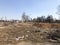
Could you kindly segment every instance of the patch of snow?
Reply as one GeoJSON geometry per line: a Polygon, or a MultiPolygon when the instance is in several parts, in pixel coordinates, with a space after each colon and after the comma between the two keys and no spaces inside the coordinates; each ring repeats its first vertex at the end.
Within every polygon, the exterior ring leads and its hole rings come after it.
{"type": "Polygon", "coordinates": [[[25,36],[21,36],[16,38],[17,41],[25,38],[23,37],[25,36]]]}

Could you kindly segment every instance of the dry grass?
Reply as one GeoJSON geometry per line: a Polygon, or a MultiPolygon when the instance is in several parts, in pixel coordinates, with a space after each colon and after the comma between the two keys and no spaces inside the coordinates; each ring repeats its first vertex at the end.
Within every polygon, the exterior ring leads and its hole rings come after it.
{"type": "Polygon", "coordinates": [[[60,29],[60,23],[35,23],[32,25],[43,29],[52,29],[52,28],[56,29],[60,29]]]}
{"type": "Polygon", "coordinates": [[[40,32],[36,32],[36,30],[41,31],[41,29],[39,28],[45,29],[58,28],[60,29],[60,24],[56,23],[54,24],[53,22],[52,24],[48,23],[38,23],[40,24],[36,23],[38,24],[28,23],[17,23],[13,24],[9,24],[8,26],[0,26],[0,43],[1,45],[10,44],[15,44],[19,42],[21,42],[21,40],[16,41],[16,37],[22,36],[26,36],[24,38],[25,41],[28,40],[35,42],[43,42],[48,40],[45,40],[47,35],[48,34],[44,32],[46,31],[40,32]],[[27,33],[28,35],[30,37],[26,37],[27,33]],[[29,32],[27,32],[27,31],[28,31],[29,32]]]}

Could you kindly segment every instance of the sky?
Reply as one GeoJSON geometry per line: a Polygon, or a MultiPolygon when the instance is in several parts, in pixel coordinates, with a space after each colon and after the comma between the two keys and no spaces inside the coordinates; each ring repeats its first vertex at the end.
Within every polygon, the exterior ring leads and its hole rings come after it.
{"type": "Polygon", "coordinates": [[[55,19],[56,18],[58,18],[60,17],[56,14],[57,10],[57,6],[60,5],[60,0],[0,0],[0,19],[3,18],[1,19],[5,19],[5,18],[10,20],[11,19],[19,19],[20,20],[23,13],[23,12],[27,13],[25,14],[29,16],[32,18],[34,18],[42,16],[46,16],[47,17],[49,15],[53,15],[55,19]]]}

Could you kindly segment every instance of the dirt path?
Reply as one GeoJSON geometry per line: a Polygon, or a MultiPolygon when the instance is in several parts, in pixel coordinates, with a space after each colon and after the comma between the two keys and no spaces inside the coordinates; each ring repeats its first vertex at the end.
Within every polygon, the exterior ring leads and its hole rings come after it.
{"type": "Polygon", "coordinates": [[[59,43],[38,43],[26,42],[21,42],[15,45],[60,45],[59,43]]]}

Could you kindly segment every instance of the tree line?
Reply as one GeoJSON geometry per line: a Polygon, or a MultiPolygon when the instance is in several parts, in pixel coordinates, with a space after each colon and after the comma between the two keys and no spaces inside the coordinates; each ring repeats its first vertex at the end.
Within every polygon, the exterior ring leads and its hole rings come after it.
{"type": "Polygon", "coordinates": [[[36,22],[47,23],[60,23],[60,20],[54,19],[52,15],[48,15],[47,17],[43,16],[35,18],[33,18],[33,19],[28,16],[24,13],[23,12],[22,18],[22,22],[36,22]]]}

